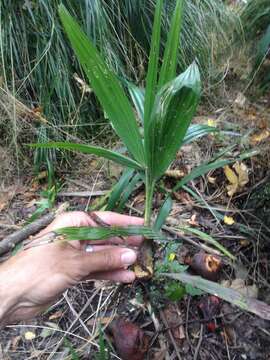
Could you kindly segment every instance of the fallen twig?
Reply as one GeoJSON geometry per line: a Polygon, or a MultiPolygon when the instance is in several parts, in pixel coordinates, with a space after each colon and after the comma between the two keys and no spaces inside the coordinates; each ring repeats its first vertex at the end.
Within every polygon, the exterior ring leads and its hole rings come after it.
{"type": "Polygon", "coordinates": [[[197,344],[194,355],[193,360],[197,360],[197,359],[199,355],[200,348],[202,343],[203,337],[203,325],[201,324],[200,328],[200,332],[198,344],[197,344]]]}
{"type": "Polygon", "coordinates": [[[70,192],[60,192],[56,195],[59,197],[84,197],[99,196],[106,195],[108,192],[108,190],[98,190],[96,191],[88,191],[70,192]]]}
{"type": "Polygon", "coordinates": [[[182,360],[182,358],[179,352],[179,349],[175,341],[174,337],[170,328],[168,328],[168,323],[163,311],[161,309],[160,314],[161,318],[164,324],[168,329],[168,332],[172,343],[175,350],[176,355],[178,359],[178,360],[182,360]]]}
{"type": "Polygon", "coordinates": [[[26,239],[30,236],[37,233],[39,231],[43,228],[50,224],[54,219],[56,216],[63,212],[67,209],[69,205],[68,203],[63,203],[57,210],[50,213],[27,225],[21,229],[4,238],[0,243],[0,255],[1,255],[13,249],[17,244],[26,239]]]}

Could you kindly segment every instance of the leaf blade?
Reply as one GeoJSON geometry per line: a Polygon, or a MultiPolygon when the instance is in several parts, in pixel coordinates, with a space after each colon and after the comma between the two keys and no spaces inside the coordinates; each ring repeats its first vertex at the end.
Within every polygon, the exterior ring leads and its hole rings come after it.
{"type": "Polygon", "coordinates": [[[129,93],[136,110],[138,117],[142,125],[143,125],[144,119],[144,89],[140,88],[137,86],[129,82],[128,85],[127,83],[129,93]]]}
{"type": "Polygon", "coordinates": [[[155,179],[158,179],[166,170],[175,156],[182,143],[187,130],[198,104],[200,93],[200,74],[197,66],[194,62],[186,71],[164,86],[156,96],[154,108],[152,112],[150,124],[149,128],[148,141],[145,141],[146,152],[149,157],[148,166],[155,179]]]}
{"type": "Polygon", "coordinates": [[[175,78],[176,74],[177,61],[178,59],[177,54],[179,45],[179,41],[182,23],[182,19],[185,0],[178,0],[175,8],[171,23],[167,41],[165,49],[164,56],[159,79],[158,88],[160,88],[168,82],[175,78]]]}
{"type": "Polygon", "coordinates": [[[193,124],[195,125],[190,125],[183,140],[183,144],[187,144],[197,139],[210,133],[215,133],[220,131],[216,128],[211,126],[198,124],[193,124]]]}
{"type": "Polygon", "coordinates": [[[173,279],[178,280],[186,284],[189,284],[199,289],[218,297],[235,305],[246,311],[252,312],[253,313],[264,319],[270,320],[270,306],[263,302],[258,300],[247,297],[236,291],[232,289],[224,287],[216,283],[202,278],[198,276],[189,275],[187,272],[181,272],[183,273],[172,274],[162,274],[162,276],[168,277],[173,279]]]}
{"type": "Polygon", "coordinates": [[[148,125],[150,118],[151,111],[154,101],[156,89],[157,81],[158,66],[160,46],[160,40],[161,18],[162,14],[163,0],[157,0],[156,4],[153,29],[151,40],[151,46],[148,65],[146,81],[145,99],[144,108],[144,125],[145,137],[147,140],[148,125]]]}
{"type": "Polygon", "coordinates": [[[59,7],[59,14],[67,35],[76,54],[88,78],[93,89],[101,104],[113,125],[116,132],[127,147],[129,151],[137,161],[144,165],[145,161],[145,156],[142,142],[132,108],[118,80],[102,59],[97,50],[66,9],[62,3],[59,7]]]}
{"type": "Polygon", "coordinates": [[[134,170],[132,169],[128,169],[126,170],[125,170],[118,181],[113,187],[109,198],[106,207],[106,211],[110,211],[114,209],[119,201],[124,190],[131,178],[134,174],[134,170]]]}
{"type": "Polygon", "coordinates": [[[66,142],[51,142],[49,143],[29,144],[29,146],[36,148],[55,148],[74,151],[78,151],[83,153],[97,155],[113,161],[118,163],[121,165],[140,170],[142,170],[141,165],[134,160],[118,153],[110,150],[95,146],[81,144],[66,142]]]}
{"type": "Polygon", "coordinates": [[[64,235],[66,241],[83,240],[104,240],[112,237],[119,236],[130,236],[139,235],[156,240],[163,240],[164,236],[160,232],[156,231],[149,227],[141,226],[129,226],[125,227],[111,226],[106,227],[69,227],[58,229],[53,232],[60,235],[64,235]]]}

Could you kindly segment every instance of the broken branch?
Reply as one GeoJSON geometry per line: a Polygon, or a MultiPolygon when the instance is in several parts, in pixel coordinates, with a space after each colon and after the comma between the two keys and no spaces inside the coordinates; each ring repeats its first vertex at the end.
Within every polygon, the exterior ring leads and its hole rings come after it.
{"type": "Polygon", "coordinates": [[[29,224],[22,228],[23,229],[18,230],[4,238],[0,243],[0,255],[4,254],[9,251],[13,249],[19,243],[26,239],[30,236],[37,233],[38,232],[42,229],[50,224],[54,219],[57,216],[68,208],[69,204],[67,203],[63,203],[57,210],[42,217],[32,223],[29,224]]]}

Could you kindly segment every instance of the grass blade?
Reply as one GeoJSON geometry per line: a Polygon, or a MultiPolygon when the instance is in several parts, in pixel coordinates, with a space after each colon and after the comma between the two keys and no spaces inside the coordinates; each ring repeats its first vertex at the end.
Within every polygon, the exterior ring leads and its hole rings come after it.
{"type": "Polygon", "coordinates": [[[88,38],[71,16],[62,3],[59,7],[59,14],[71,44],[87,76],[93,89],[108,117],[112,123],[115,130],[118,135],[125,144],[130,152],[139,163],[145,164],[145,156],[142,141],[133,111],[131,106],[118,80],[102,59],[94,45],[90,42],[88,38]]]}
{"type": "Polygon", "coordinates": [[[81,144],[65,142],[49,142],[51,143],[30,144],[31,147],[38,148],[55,148],[67,150],[76,151],[83,153],[96,155],[111,160],[124,166],[136,169],[142,169],[141,165],[134,160],[127,157],[116,152],[112,151],[99,147],[81,144]]]}
{"type": "Polygon", "coordinates": [[[176,74],[176,70],[178,58],[177,53],[178,53],[179,41],[182,23],[182,19],[185,0],[177,0],[176,6],[174,12],[171,23],[170,31],[169,32],[164,54],[163,63],[161,69],[158,86],[159,89],[168,82],[175,78],[176,74]]]}
{"type": "Polygon", "coordinates": [[[168,277],[173,279],[178,280],[186,284],[189,284],[201,290],[221,298],[226,301],[230,302],[232,304],[237,306],[243,310],[248,311],[264,319],[270,320],[270,306],[261,301],[251,298],[247,297],[236,291],[229,288],[226,288],[214,282],[209,281],[198,276],[194,276],[190,275],[185,272],[175,274],[162,274],[162,276],[168,277]]]}

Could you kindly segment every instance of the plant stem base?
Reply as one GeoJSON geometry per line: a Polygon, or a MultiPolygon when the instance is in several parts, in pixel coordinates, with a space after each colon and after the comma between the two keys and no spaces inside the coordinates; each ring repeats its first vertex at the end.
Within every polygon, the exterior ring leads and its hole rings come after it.
{"type": "Polygon", "coordinates": [[[142,279],[146,280],[152,278],[153,274],[153,256],[152,241],[149,239],[145,239],[142,244],[139,250],[138,259],[137,263],[134,266],[134,271],[138,279],[142,279]]]}

